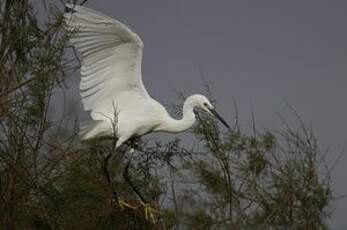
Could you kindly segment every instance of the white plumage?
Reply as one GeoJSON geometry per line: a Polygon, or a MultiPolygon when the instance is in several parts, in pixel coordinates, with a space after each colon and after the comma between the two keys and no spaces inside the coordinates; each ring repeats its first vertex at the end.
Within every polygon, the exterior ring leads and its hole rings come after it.
{"type": "Polygon", "coordinates": [[[202,95],[194,95],[187,98],[183,107],[183,117],[180,121],[170,117],[165,108],[148,94],[143,84],[141,76],[141,66],[143,50],[143,43],[139,36],[120,22],[101,13],[82,6],[67,4],[68,12],[64,14],[67,29],[74,32],[70,42],[78,49],[81,59],[81,71],[80,92],[84,109],[90,110],[91,120],[86,122],[82,122],[80,126],[80,137],[85,140],[97,137],[112,135],[114,130],[118,139],[116,148],[133,136],[140,136],[153,131],[180,132],[189,128],[195,122],[194,107],[199,107],[215,115],[228,127],[227,123],[216,113],[208,99],[202,95]],[[113,130],[113,124],[117,126],[113,130]]]}

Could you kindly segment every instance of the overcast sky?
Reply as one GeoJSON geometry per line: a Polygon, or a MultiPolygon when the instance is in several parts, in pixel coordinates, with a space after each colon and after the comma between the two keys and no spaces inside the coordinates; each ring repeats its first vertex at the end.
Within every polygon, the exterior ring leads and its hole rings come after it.
{"type": "MultiPolygon", "coordinates": [[[[218,109],[232,122],[234,111],[233,102],[237,103],[242,127],[249,128],[252,106],[255,114],[258,127],[279,128],[277,113],[290,117],[285,101],[293,105],[307,123],[311,122],[323,151],[330,146],[328,161],[331,165],[342,149],[343,145],[347,140],[347,28],[347,1],[339,0],[218,0],[211,1],[193,0],[90,0],[86,6],[98,10],[123,22],[139,34],[144,42],[143,80],[147,89],[153,97],[166,104],[177,102],[177,90],[187,94],[203,92],[203,82],[198,71],[201,65],[206,78],[218,103],[218,109]]],[[[335,195],[347,194],[347,157],[345,153],[333,173],[335,195]]],[[[347,199],[342,199],[333,204],[334,215],[330,222],[333,229],[347,229],[347,199]]]]}

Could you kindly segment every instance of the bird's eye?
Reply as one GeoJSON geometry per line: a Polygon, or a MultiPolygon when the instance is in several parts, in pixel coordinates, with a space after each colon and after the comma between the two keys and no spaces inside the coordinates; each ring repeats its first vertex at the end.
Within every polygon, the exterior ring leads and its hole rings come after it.
{"type": "Polygon", "coordinates": [[[206,102],[202,104],[207,107],[209,105],[206,103],[206,102]]]}

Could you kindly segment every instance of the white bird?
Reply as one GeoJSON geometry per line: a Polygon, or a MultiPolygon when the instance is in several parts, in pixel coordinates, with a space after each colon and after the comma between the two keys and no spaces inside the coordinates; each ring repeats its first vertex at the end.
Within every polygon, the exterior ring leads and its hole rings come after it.
{"type": "Polygon", "coordinates": [[[210,102],[205,96],[196,94],[188,97],[185,101],[183,107],[183,117],[179,120],[173,119],[162,105],[150,96],[144,86],[141,75],[141,66],[143,50],[143,43],[139,36],[122,23],[99,12],[77,5],[66,4],[67,11],[64,15],[67,29],[74,32],[71,42],[76,48],[81,58],[81,71],[80,92],[85,110],[90,110],[91,120],[80,124],[80,135],[83,140],[106,136],[114,136],[118,137],[116,149],[130,138],[136,136],[141,136],[150,132],[157,132],[161,131],[175,133],[184,131],[191,127],[196,120],[194,112],[195,107],[201,108],[207,112],[216,116],[225,126],[229,128],[228,124],[219,116],[210,102]]]}

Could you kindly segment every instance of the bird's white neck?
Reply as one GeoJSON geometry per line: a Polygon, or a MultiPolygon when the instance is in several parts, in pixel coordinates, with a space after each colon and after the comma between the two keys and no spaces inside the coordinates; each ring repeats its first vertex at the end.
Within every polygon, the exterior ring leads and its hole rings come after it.
{"type": "Polygon", "coordinates": [[[193,110],[195,105],[193,101],[188,97],[185,101],[184,103],[182,113],[183,111],[182,118],[183,119],[178,120],[171,118],[167,120],[161,130],[163,131],[175,133],[182,132],[188,129],[194,124],[196,120],[195,115],[193,110]]]}

